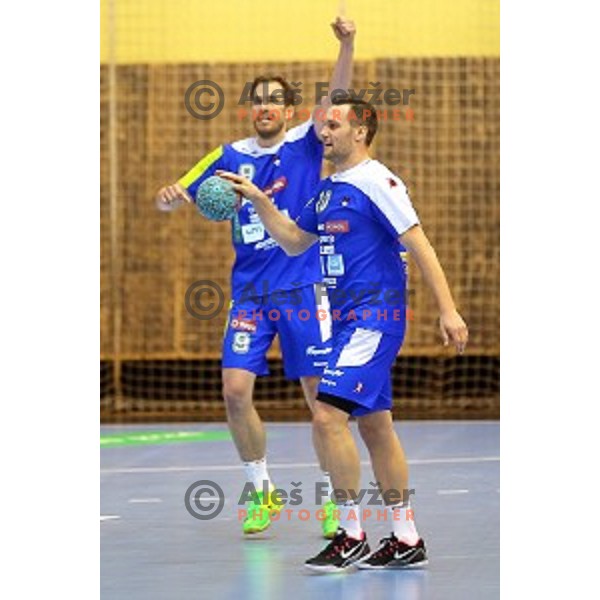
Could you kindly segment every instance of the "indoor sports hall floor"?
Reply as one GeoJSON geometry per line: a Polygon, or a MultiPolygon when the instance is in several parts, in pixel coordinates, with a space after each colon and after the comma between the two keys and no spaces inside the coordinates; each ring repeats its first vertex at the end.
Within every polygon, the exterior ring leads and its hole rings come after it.
{"type": "MultiPolygon", "coordinates": [[[[217,598],[257,600],[315,598],[430,600],[486,600],[499,598],[499,424],[495,422],[409,422],[396,425],[409,459],[416,523],[429,548],[429,566],[421,571],[356,572],[315,576],[302,568],[303,560],[317,553],[326,544],[319,534],[320,523],[315,519],[314,485],[319,479],[308,423],[266,423],[270,474],[279,488],[292,491],[292,482],[301,484],[303,505],[289,508],[265,533],[244,540],[236,505],[245,479],[232,442],[228,437],[225,423],[102,427],[101,472],[101,597],[105,600],[131,600],[217,598]],[[186,490],[198,480],[212,480],[224,490],[226,500],[222,512],[213,520],[199,520],[189,515],[184,502],[186,490]],[[149,432],[181,433],[179,439],[196,432],[206,433],[206,440],[160,442],[142,434],[149,432]],[[121,446],[118,435],[140,445],[121,446]]],[[[376,517],[375,505],[372,517],[363,522],[372,547],[391,528],[376,517]]],[[[359,443],[362,460],[362,485],[368,489],[373,478],[364,444],[359,443]]]]}

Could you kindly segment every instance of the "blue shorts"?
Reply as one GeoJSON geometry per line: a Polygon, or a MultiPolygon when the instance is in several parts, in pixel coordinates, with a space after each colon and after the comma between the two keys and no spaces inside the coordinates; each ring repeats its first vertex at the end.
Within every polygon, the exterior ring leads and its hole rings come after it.
{"type": "Polygon", "coordinates": [[[276,334],[279,338],[285,376],[290,379],[298,379],[305,376],[320,376],[331,352],[331,320],[327,295],[320,284],[311,284],[293,290],[289,293],[281,292],[279,297],[272,296],[248,298],[231,304],[226,326],[222,350],[222,368],[238,368],[252,372],[260,376],[269,374],[267,354],[276,334]]]}
{"type": "Polygon", "coordinates": [[[391,410],[393,402],[392,397],[391,371],[404,339],[404,322],[397,335],[362,327],[359,321],[345,326],[333,336],[333,349],[323,373],[318,390],[320,400],[342,409],[354,416],[361,416],[383,410],[391,410]],[[341,399],[339,405],[335,399],[341,399]]]}

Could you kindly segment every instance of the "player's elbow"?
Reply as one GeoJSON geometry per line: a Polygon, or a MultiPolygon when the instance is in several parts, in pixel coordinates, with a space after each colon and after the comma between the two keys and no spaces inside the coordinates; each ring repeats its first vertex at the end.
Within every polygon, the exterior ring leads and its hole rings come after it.
{"type": "Polygon", "coordinates": [[[295,236],[286,236],[286,239],[280,241],[280,245],[286,254],[287,256],[294,257],[299,255],[303,253],[304,249],[298,242],[295,236]]]}
{"type": "Polygon", "coordinates": [[[307,251],[309,247],[313,245],[315,240],[310,237],[301,234],[295,236],[293,240],[288,245],[288,247],[285,251],[288,256],[297,256],[302,254],[307,251]]]}
{"type": "Polygon", "coordinates": [[[295,243],[291,244],[287,244],[284,248],[286,255],[293,257],[299,256],[305,252],[305,248],[302,247],[295,243]]]}

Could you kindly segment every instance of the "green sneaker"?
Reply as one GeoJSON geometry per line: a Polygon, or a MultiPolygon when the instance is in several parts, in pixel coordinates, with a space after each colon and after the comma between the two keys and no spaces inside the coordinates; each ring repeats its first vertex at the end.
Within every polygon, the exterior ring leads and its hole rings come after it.
{"type": "Polygon", "coordinates": [[[339,526],[339,509],[335,503],[330,499],[323,507],[325,515],[322,521],[322,531],[324,539],[332,539],[334,538],[339,526]]]}
{"type": "Polygon", "coordinates": [[[271,514],[278,513],[283,509],[283,503],[279,504],[272,502],[270,496],[267,503],[263,503],[263,491],[258,491],[252,503],[249,503],[247,515],[243,522],[243,533],[247,535],[259,533],[267,529],[271,523],[271,514]]]}

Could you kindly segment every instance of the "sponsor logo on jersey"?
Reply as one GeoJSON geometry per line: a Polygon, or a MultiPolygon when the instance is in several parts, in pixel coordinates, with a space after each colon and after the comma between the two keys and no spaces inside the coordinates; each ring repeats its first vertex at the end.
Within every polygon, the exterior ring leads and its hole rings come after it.
{"type": "Polygon", "coordinates": [[[253,333],[257,332],[257,325],[255,321],[246,320],[242,319],[237,319],[235,318],[231,320],[231,326],[233,330],[239,331],[243,331],[253,333]]]}
{"type": "Polygon", "coordinates": [[[325,368],[323,372],[324,375],[329,375],[335,377],[340,377],[344,375],[344,371],[338,370],[340,369],[333,369],[335,370],[325,368]]]}
{"type": "Polygon", "coordinates": [[[343,256],[339,254],[334,254],[327,257],[327,275],[332,276],[341,276],[345,274],[345,269],[344,265],[343,256]]]}
{"type": "Polygon", "coordinates": [[[265,229],[262,223],[259,220],[259,222],[248,224],[241,227],[242,236],[244,244],[249,244],[258,242],[264,239],[265,235],[265,229]]]}
{"type": "Polygon", "coordinates": [[[330,234],[328,235],[320,235],[319,238],[320,243],[327,244],[333,244],[335,241],[335,236],[330,234]]]}
{"type": "Polygon", "coordinates": [[[283,176],[277,179],[269,186],[262,191],[271,198],[274,194],[279,192],[286,188],[288,183],[287,178],[283,176]]]}
{"type": "Polygon", "coordinates": [[[326,233],[346,233],[350,231],[349,221],[345,220],[336,220],[334,221],[327,221],[325,224],[325,229],[326,233]]]}
{"type": "Polygon", "coordinates": [[[275,247],[278,247],[278,243],[272,238],[268,238],[265,240],[257,243],[254,247],[255,250],[269,250],[275,247]]]}
{"type": "Polygon", "coordinates": [[[331,347],[325,348],[319,348],[313,345],[312,345],[306,348],[306,355],[311,356],[319,356],[326,355],[330,353],[331,353],[332,349],[331,347]]]}

